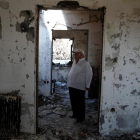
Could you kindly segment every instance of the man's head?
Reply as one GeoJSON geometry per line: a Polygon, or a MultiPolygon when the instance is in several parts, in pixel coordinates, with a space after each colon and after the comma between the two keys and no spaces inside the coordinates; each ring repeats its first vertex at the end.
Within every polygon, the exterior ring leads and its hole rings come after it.
{"type": "Polygon", "coordinates": [[[73,51],[76,62],[77,61],[82,58],[84,58],[84,51],[81,49],[76,49],[73,51]]]}

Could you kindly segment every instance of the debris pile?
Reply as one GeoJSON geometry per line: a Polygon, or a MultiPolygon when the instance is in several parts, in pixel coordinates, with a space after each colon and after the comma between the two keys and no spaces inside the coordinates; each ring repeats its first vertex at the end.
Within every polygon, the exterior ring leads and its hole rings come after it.
{"type": "Polygon", "coordinates": [[[100,136],[98,132],[98,100],[86,98],[86,117],[84,122],[80,123],[76,123],[76,119],[68,117],[72,115],[72,113],[70,103],[68,90],[63,90],[63,92],[59,90],[60,91],[50,96],[44,97],[43,96],[38,99],[43,101],[43,103],[38,109],[38,128],[37,132],[39,132],[35,135],[27,134],[24,133],[19,136],[18,139],[10,139],[13,140],[132,140],[136,140],[140,137],[140,133],[137,133],[137,135],[122,135],[117,137],[109,136],[100,136]]]}
{"type": "Polygon", "coordinates": [[[136,140],[140,140],[140,132],[136,133],[138,134],[133,135],[133,139],[136,140]]]}

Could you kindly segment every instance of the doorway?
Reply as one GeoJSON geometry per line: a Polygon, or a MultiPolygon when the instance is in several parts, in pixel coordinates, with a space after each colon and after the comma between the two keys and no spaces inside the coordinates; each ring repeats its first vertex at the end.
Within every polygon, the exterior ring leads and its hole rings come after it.
{"type": "Polygon", "coordinates": [[[40,9],[39,20],[39,45],[38,70],[38,96],[39,102],[43,103],[38,106],[38,112],[39,128],[42,129],[54,131],[59,135],[65,132],[68,136],[69,131],[73,136],[75,131],[85,131],[86,134],[89,131],[98,131],[98,117],[99,111],[100,93],[101,71],[101,64],[103,40],[102,36],[103,32],[103,9],[97,10],[86,10],[81,8],[74,10],[64,10],[62,9],[58,10],[44,9],[46,10],[40,9]],[[80,127],[75,124],[75,120],[69,118],[70,114],[72,113],[71,110],[68,91],[66,84],[66,76],[71,66],[73,59],[70,51],[75,47],[84,49],[86,55],[86,59],[90,64],[93,70],[93,78],[91,83],[90,92],[86,91],[86,119],[84,124],[80,124],[80,127]],[[67,53],[59,46],[67,46],[61,44],[61,40],[64,43],[67,38],[67,42],[71,41],[68,46],[71,46],[66,49],[69,55],[66,62],[63,60],[63,56],[67,53]],[[62,90],[58,90],[59,84],[62,90]],[[63,61],[60,62],[61,58],[63,61]]]}
{"type": "Polygon", "coordinates": [[[52,77],[52,85],[51,83],[52,90],[52,94],[59,93],[57,92],[61,93],[68,92],[67,81],[67,76],[70,70],[73,59],[72,57],[73,43],[73,39],[55,38],[53,36],[52,47],[52,66],[51,70],[52,69],[51,73],[52,77]]]}

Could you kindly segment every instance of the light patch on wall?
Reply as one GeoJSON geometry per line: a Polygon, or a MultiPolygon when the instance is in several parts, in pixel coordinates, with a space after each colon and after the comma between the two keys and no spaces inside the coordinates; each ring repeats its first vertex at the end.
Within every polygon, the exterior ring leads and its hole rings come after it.
{"type": "Polygon", "coordinates": [[[115,28],[115,27],[114,23],[109,24],[111,23],[107,23],[107,35],[108,41],[110,45],[115,41],[115,39],[119,37],[120,39],[121,35],[120,33],[116,33],[115,28]]]}
{"type": "Polygon", "coordinates": [[[97,7],[98,4],[98,1],[96,1],[93,5],[93,9],[98,9],[98,5],[97,7]]]}
{"type": "Polygon", "coordinates": [[[1,16],[0,18],[0,39],[2,39],[2,29],[1,20],[1,16]]]}
{"type": "Polygon", "coordinates": [[[6,10],[9,9],[9,3],[8,2],[0,1],[0,7],[6,10]]]}
{"type": "MultiPolygon", "coordinates": [[[[29,115],[29,122],[27,122],[31,124],[29,125],[32,125],[36,122],[34,122],[32,117],[34,117],[30,114],[32,114],[32,111],[34,107],[34,105],[26,103],[21,103],[21,108],[22,112],[21,110],[21,116],[24,115],[24,116],[29,115]]],[[[21,125],[21,127],[22,127],[22,126],[21,125]]]]}
{"type": "Polygon", "coordinates": [[[34,107],[34,105],[26,103],[21,103],[22,113],[21,111],[22,115],[29,114],[30,114],[30,109],[28,108],[33,107],[34,107]]]}

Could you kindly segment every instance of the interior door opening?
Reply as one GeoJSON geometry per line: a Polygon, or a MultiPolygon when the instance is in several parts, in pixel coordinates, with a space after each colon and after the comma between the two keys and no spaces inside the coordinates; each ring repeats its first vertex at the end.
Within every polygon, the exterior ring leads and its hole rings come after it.
{"type": "Polygon", "coordinates": [[[55,131],[54,137],[60,137],[55,133],[60,133],[69,136],[70,134],[74,136],[80,131],[86,129],[85,134],[89,131],[93,132],[98,132],[99,116],[99,109],[101,81],[102,58],[103,40],[103,19],[104,13],[103,9],[97,10],[86,10],[81,8],[76,10],[54,9],[39,9],[39,30],[38,63],[38,97],[38,109],[37,107],[38,115],[38,130],[44,131],[51,135],[55,131]],[[86,92],[85,96],[86,108],[86,114],[85,122],[77,126],[74,119],[70,119],[69,117],[72,113],[71,108],[69,96],[67,84],[67,75],[71,67],[73,59],[72,54],[72,48],[81,48],[85,51],[86,59],[90,64],[93,71],[93,75],[90,90],[86,92]]]}
{"type": "Polygon", "coordinates": [[[68,92],[67,81],[67,76],[69,71],[71,67],[72,61],[73,61],[72,58],[72,52],[73,40],[69,38],[70,39],[65,39],[61,38],[59,39],[55,38],[55,40],[53,37],[52,56],[52,73],[51,71],[52,79],[52,86],[51,84],[52,90],[52,94],[63,92],[68,92]]]}

